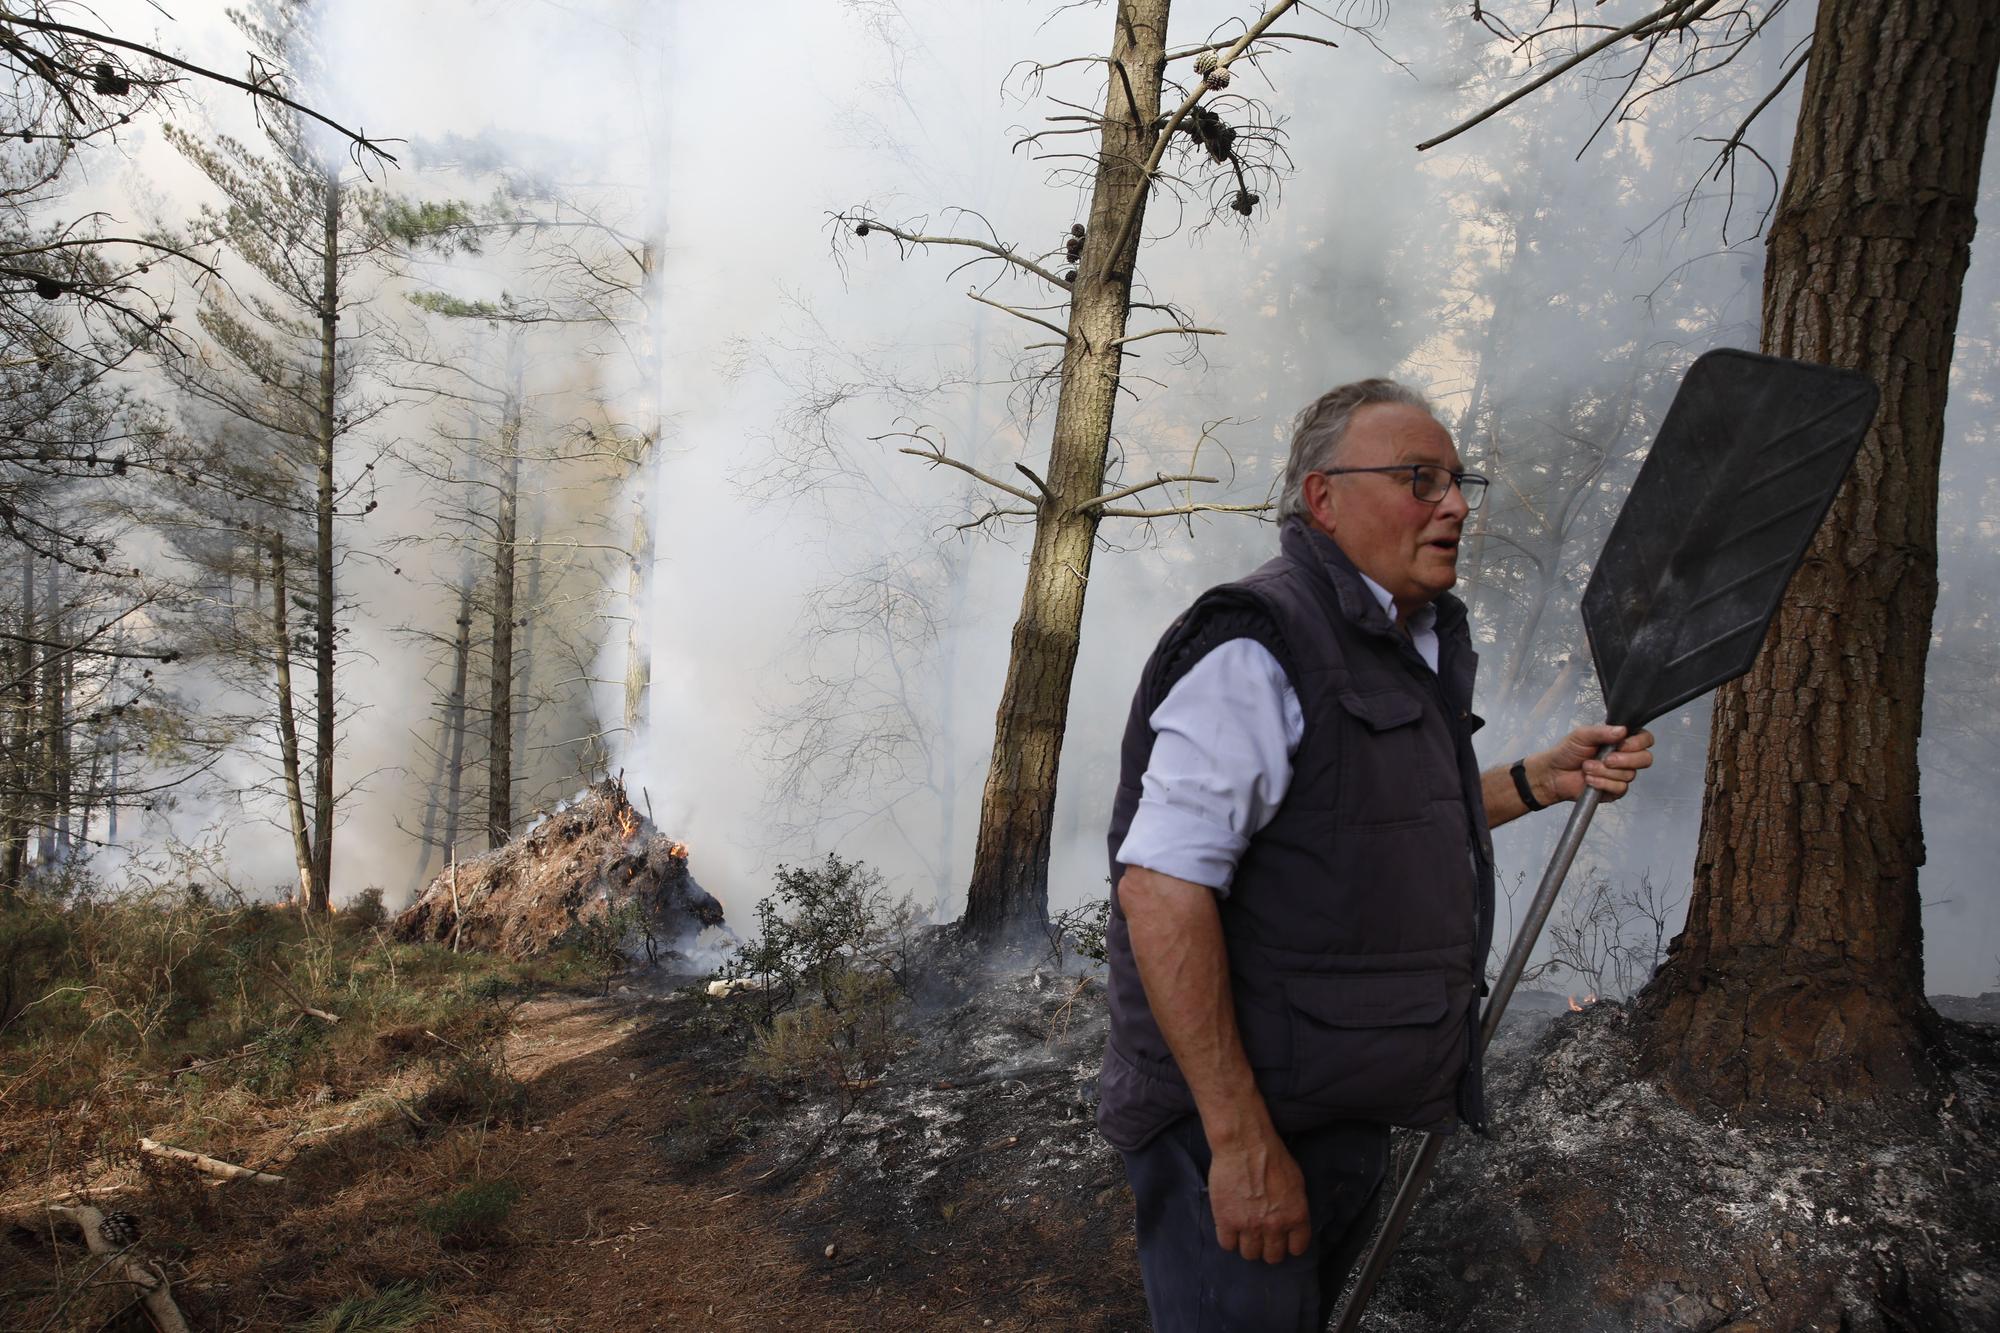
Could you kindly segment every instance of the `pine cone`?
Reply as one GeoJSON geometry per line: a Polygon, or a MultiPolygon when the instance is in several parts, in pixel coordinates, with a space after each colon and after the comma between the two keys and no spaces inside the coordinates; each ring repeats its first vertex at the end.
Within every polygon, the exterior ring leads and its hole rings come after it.
{"type": "Polygon", "coordinates": [[[1217,69],[1219,61],[1217,53],[1211,50],[1201,52],[1194,60],[1194,71],[1205,79],[1217,69]]]}
{"type": "Polygon", "coordinates": [[[127,1248],[136,1243],[139,1236],[139,1221],[133,1214],[120,1210],[104,1214],[98,1225],[99,1236],[108,1244],[119,1249],[127,1248]]]}
{"type": "Polygon", "coordinates": [[[1204,74],[1204,82],[1211,91],[1221,91],[1230,85],[1232,77],[1231,72],[1226,68],[1217,68],[1204,74]]]}

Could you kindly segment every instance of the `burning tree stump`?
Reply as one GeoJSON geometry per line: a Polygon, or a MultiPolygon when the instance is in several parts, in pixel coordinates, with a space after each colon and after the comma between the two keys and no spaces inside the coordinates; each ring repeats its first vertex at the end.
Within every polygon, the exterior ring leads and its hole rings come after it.
{"type": "Polygon", "coordinates": [[[659,943],[670,949],[691,939],[704,927],[723,924],[723,908],[689,875],[687,846],[660,833],[631,803],[621,781],[607,780],[497,850],[444,868],[395,922],[396,935],[403,940],[454,943],[522,959],[550,952],[574,926],[607,917],[633,904],[659,943]]]}

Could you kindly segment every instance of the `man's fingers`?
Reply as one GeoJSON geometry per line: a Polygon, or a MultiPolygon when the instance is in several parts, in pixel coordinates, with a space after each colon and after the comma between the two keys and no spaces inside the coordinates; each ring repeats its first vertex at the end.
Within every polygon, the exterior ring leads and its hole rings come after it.
{"type": "Polygon", "coordinates": [[[1294,1257],[1302,1256],[1310,1245],[1311,1230],[1309,1225],[1302,1224],[1292,1227],[1288,1237],[1288,1247],[1290,1255],[1294,1257]]]}

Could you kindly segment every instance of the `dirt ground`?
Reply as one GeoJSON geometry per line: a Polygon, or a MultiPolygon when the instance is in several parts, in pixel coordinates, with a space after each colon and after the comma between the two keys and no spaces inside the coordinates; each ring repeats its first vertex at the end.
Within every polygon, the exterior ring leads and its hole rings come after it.
{"type": "MultiPolygon", "coordinates": [[[[426,1326],[442,1330],[897,1329],[1144,1327],[1143,1302],[1117,1301],[1117,1310],[1089,1309],[1117,1290],[1081,1291],[1078,1283],[1103,1266],[1137,1275],[1129,1237],[1129,1202],[1096,1225],[1026,1203],[1018,1223],[1020,1245],[990,1244],[1015,1226],[983,1227],[977,1242],[942,1223],[926,1238],[922,1229],[886,1228],[864,1208],[844,1208],[836,1161],[788,1174],[792,1151],[755,1151],[717,1163],[677,1166],[664,1151],[663,1130],[690,1096],[706,1095],[714,1082],[671,1023],[672,1002],[620,996],[607,1001],[548,999],[523,1007],[514,1041],[515,1072],[530,1086],[530,1123],[495,1135],[492,1149],[527,1192],[510,1221],[514,1245],[446,1286],[454,1308],[450,1317],[426,1326]],[[1044,1248],[1069,1239],[1084,1249],[1068,1272],[1047,1271],[1044,1248]]],[[[969,1210],[954,1215],[971,1231],[969,1210]]]]}
{"type": "MultiPolygon", "coordinates": [[[[507,1044],[508,1066],[528,1091],[520,1123],[427,1132],[417,1120],[421,1089],[394,1077],[376,1086],[346,1088],[271,1118],[265,1135],[208,1150],[288,1177],[284,1186],[229,1185],[130,1167],[105,1178],[131,1188],[93,1202],[140,1216],[148,1248],[175,1272],[175,1296],[195,1329],[297,1329],[347,1297],[414,1281],[431,1292],[436,1313],[415,1326],[428,1330],[870,1329],[1125,1329],[1145,1326],[1122,1176],[1099,1171],[1090,1182],[1102,1206],[1078,1211],[1069,1198],[1015,1196],[1017,1165],[999,1145],[951,1153],[931,1179],[950,1198],[912,1210],[886,1175],[859,1192],[830,1136],[810,1132],[802,1145],[788,1130],[821,1118],[819,1104],[757,1105],[770,1091],[742,1074],[728,1034],[687,1024],[688,1001],[627,992],[606,997],[542,996],[517,1007],[507,1044]],[[424,1209],[471,1179],[507,1179],[522,1190],[499,1238],[473,1247],[445,1247],[420,1222],[424,1209]],[[732,1117],[726,1142],[690,1144],[687,1107],[747,1100],[752,1115],[732,1117]]],[[[0,1329],[21,1327],[5,1294],[45,1290],[53,1280],[48,1239],[22,1224],[38,1191],[0,1198],[8,1233],[0,1243],[0,1329]]],[[[984,1081],[969,1090],[1004,1103],[1005,1089],[984,1081]]],[[[866,1128],[852,1109],[839,1128],[866,1128]]]]}

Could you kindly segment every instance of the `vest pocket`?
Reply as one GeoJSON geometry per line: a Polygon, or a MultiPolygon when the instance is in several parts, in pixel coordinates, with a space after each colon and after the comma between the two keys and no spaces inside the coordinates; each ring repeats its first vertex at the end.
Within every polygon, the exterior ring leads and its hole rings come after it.
{"type": "Polygon", "coordinates": [[[1448,1091],[1463,1068],[1466,1051],[1464,1006],[1453,1006],[1445,971],[1291,975],[1283,982],[1291,1020],[1291,1094],[1294,1099],[1358,1113],[1394,1111],[1427,1103],[1448,1091]]]}

